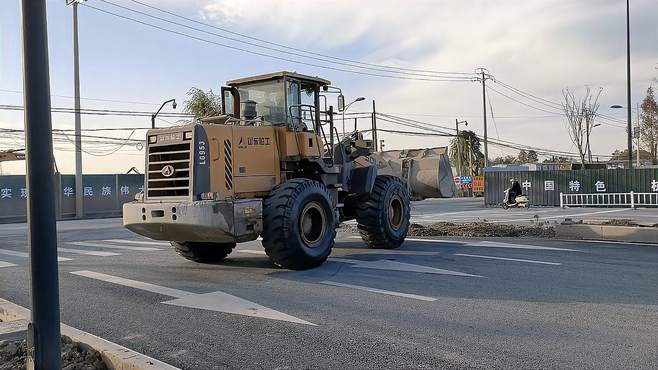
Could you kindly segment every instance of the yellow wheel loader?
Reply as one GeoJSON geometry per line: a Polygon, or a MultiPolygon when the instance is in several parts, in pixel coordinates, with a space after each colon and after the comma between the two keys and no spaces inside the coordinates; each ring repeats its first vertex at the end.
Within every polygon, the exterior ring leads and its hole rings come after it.
{"type": "MultiPolygon", "coordinates": [[[[154,129],[147,131],[145,189],[134,201],[123,205],[123,224],[134,232],[153,239],[170,241],[181,256],[202,263],[216,263],[227,257],[238,243],[256,240],[260,235],[266,253],[275,265],[296,270],[308,269],[321,264],[330,256],[339,222],[356,219],[362,239],[372,248],[398,248],[407,235],[410,215],[409,192],[403,180],[394,176],[377,174],[377,168],[368,161],[355,161],[372,153],[372,143],[356,131],[339,135],[333,123],[334,107],[327,108],[327,96],[340,92],[325,79],[288,72],[279,72],[229,81],[222,89],[222,108],[224,115],[205,118],[185,126],[154,129]]],[[[344,100],[341,93],[338,97],[339,110],[343,110],[344,100]]]]}

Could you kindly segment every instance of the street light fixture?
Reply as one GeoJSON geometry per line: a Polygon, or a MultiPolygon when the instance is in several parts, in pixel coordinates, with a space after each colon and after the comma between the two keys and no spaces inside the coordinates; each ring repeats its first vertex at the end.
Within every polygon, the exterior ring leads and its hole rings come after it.
{"type": "Polygon", "coordinates": [[[349,108],[352,105],[357,102],[364,101],[365,99],[365,97],[359,97],[357,98],[346,106],[345,107],[342,112],[342,124],[343,128],[342,133],[343,133],[343,137],[345,137],[345,131],[346,133],[345,126],[345,113],[349,108]]]}
{"type": "Polygon", "coordinates": [[[153,128],[155,128],[155,120],[157,116],[164,107],[167,104],[171,102],[172,104],[172,108],[176,110],[177,104],[175,100],[176,99],[171,99],[162,103],[161,107],[153,114],[151,115],[152,127],[153,128]]]}

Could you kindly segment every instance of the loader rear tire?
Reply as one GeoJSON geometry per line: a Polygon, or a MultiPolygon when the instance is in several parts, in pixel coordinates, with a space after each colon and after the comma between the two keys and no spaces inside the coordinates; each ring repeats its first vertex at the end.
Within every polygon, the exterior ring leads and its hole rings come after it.
{"type": "Polygon", "coordinates": [[[195,242],[171,242],[171,244],[179,255],[189,260],[200,263],[216,263],[225,259],[232,251],[235,247],[237,243],[217,243],[195,242]]]}
{"type": "Polygon", "coordinates": [[[356,215],[357,227],[363,240],[370,248],[391,249],[398,248],[405,240],[409,226],[410,214],[410,203],[408,190],[400,178],[392,176],[377,176],[372,192],[366,195],[366,198],[357,203],[356,215]]]}
{"type": "Polygon", "coordinates": [[[303,270],[319,266],[328,258],[333,246],[336,233],[336,221],[334,201],[324,185],[320,182],[308,179],[292,179],[274,188],[272,195],[263,201],[263,222],[262,243],[266,253],[272,262],[279,267],[296,270],[303,270]]]}

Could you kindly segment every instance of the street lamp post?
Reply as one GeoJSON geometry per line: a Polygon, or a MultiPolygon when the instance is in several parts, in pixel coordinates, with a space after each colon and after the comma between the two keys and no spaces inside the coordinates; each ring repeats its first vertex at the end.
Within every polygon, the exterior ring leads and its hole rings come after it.
{"type": "Polygon", "coordinates": [[[175,109],[176,109],[177,105],[175,99],[171,99],[162,103],[161,107],[153,114],[152,113],[151,118],[152,128],[155,128],[155,120],[157,116],[164,107],[167,104],[171,102],[172,104],[172,108],[175,109]]]}
{"type": "Polygon", "coordinates": [[[627,131],[628,129],[627,138],[628,160],[628,169],[632,168],[632,114],[630,109],[631,105],[631,67],[630,38],[630,0],[626,0],[626,5],[627,41],[627,105],[628,109],[627,122],[627,131]]]}
{"type": "Polygon", "coordinates": [[[459,124],[462,123],[466,125],[467,127],[468,123],[466,120],[460,121],[457,119],[455,119],[457,144],[457,170],[459,174],[460,175],[461,175],[463,171],[461,151],[461,138],[459,134],[459,124]]]}
{"type": "Polygon", "coordinates": [[[346,133],[345,124],[345,113],[349,108],[352,105],[357,102],[364,101],[365,99],[365,97],[359,97],[350,103],[346,106],[345,107],[342,112],[342,119],[343,133],[343,137],[345,137],[345,131],[346,133]]]}

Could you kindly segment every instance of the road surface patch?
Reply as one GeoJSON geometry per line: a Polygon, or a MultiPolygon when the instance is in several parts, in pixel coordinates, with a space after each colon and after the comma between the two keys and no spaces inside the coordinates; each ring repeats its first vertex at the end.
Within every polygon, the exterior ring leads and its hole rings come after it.
{"type": "Polygon", "coordinates": [[[487,259],[500,260],[517,262],[521,262],[537,264],[552,265],[558,266],[562,264],[561,263],[541,261],[521,259],[490,256],[479,255],[473,254],[463,254],[459,253],[454,255],[456,256],[469,257],[487,259]]]}
{"type": "Polygon", "coordinates": [[[437,300],[436,298],[413,294],[385,290],[363,286],[358,285],[346,284],[337,282],[329,281],[321,281],[320,283],[322,284],[359,290],[388,295],[419,300],[432,302],[437,300]]]}
{"type": "MultiPolygon", "coordinates": [[[[0,249],[0,254],[12,256],[22,258],[29,258],[29,254],[25,252],[14,251],[12,250],[0,249]]],[[[71,258],[61,257],[58,256],[58,262],[61,262],[73,260],[71,258]]]]}
{"type": "Polygon", "coordinates": [[[71,272],[71,274],[82,276],[98,280],[147,291],[175,298],[174,300],[166,301],[161,303],[170,305],[214,311],[273,320],[284,321],[315,326],[317,325],[312,323],[241,298],[219,291],[203,294],[199,294],[143,282],[100,273],[91,271],[84,270],[80,271],[71,272]]]}
{"type": "Polygon", "coordinates": [[[117,249],[123,250],[142,251],[158,251],[163,250],[159,248],[130,246],[121,245],[117,245],[105,243],[102,243],[94,241],[88,242],[90,241],[78,241],[76,242],[66,242],[65,244],[77,246],[90,247],[100,248],[117,249]]]}
{"type": "Polygon", "coordinates": [[[430,267],[428,266],[418,265],[389,260],[368,261],[330,257],[329,261],[352,264],[351,267],[383,270],[407,272],[425,273],[430,274],[448,275],[464,277],[473,277],[482,278],[483,276],[476,275],[455,271],[430,267]]]}

